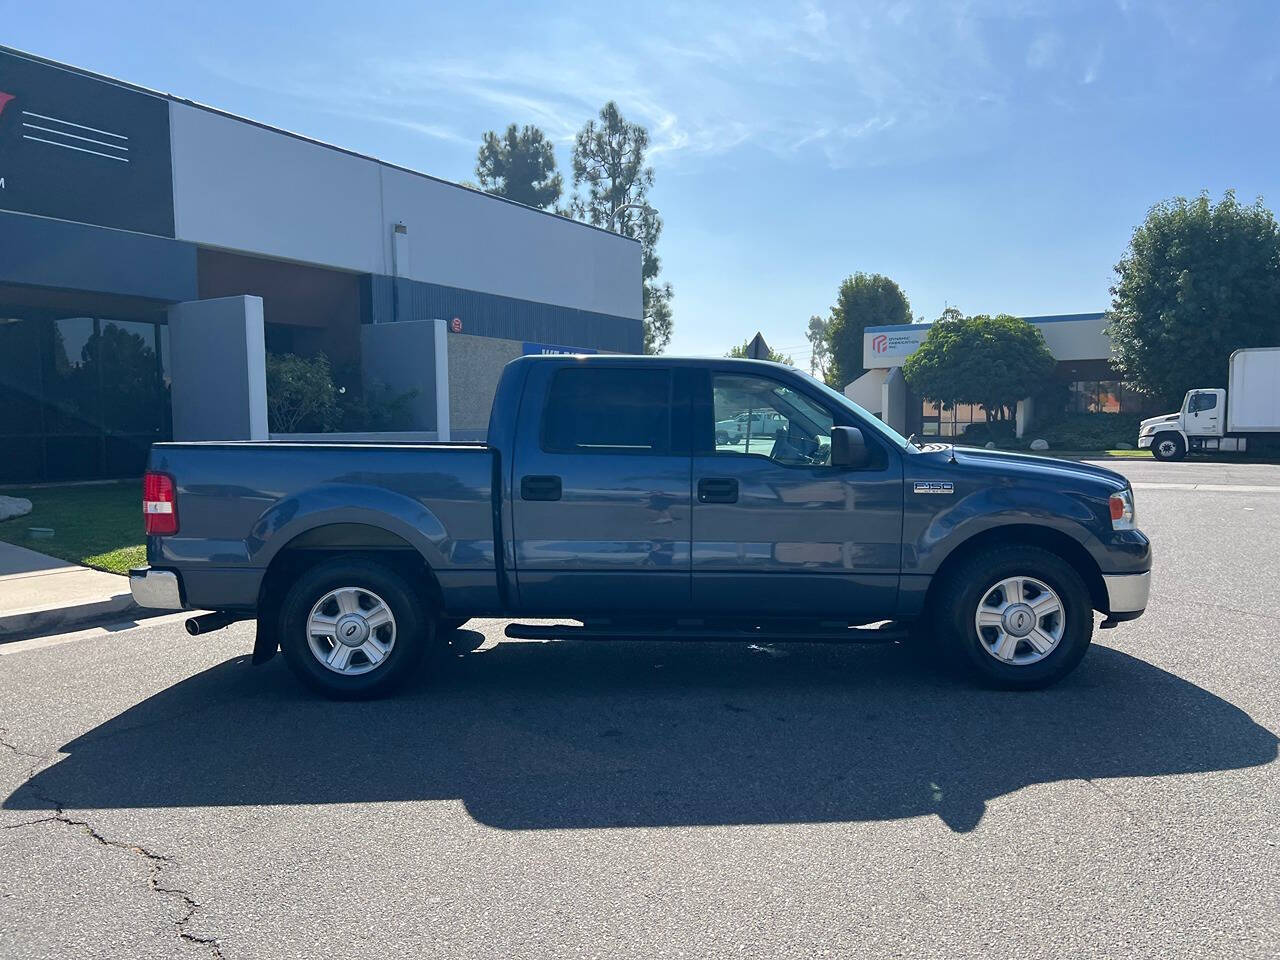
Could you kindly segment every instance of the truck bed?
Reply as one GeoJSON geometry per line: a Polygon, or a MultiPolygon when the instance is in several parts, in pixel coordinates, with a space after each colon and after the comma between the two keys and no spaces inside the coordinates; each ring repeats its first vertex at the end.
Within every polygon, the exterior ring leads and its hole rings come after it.
{"type": "Polygon", "coordinates": [[[178,534],[148,540],[148,562],[154,567],[181,566],[188,605],[213,609],[252,609],[265,571],[280,551],[336,542],[354,550],[370,537],[380,547],[401,545],[419,550],[442,583],[474,599],[498,601],[493,488],[497,453],[484,443],[197,442],[155,444],[150,468],[171,475],[177,484],[178,534]]]}

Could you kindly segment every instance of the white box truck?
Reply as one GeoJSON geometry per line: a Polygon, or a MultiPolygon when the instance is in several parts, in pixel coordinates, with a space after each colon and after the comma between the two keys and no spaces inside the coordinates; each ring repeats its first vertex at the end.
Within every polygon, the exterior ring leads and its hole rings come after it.
{"type": "Polygon", "coordinates": [[[1237,350],[1229,358],[1228,388],[1199,388],[1188,391],[1180,412],[1142,420],[1137,447],[1151,450],[1155,459],[1163,461],[1179,460],[1188,452],[1246,452],[1249,438],[1280,433],[1280,346],[1237,350]]]}

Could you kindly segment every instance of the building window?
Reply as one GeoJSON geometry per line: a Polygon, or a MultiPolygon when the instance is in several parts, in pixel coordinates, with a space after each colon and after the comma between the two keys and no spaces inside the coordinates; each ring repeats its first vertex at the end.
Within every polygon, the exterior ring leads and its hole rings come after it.
{"type": "Polygon", "coordinates": [[[921,403],[921,434],[927,436],[959,437],[970,423],[986,422],[986,410],[981,404],[958,404],[951,406],[926,400],[921,403]]]}
{"type": "Polygon", "coordinates": [[[1067,413],[1111,413],[1137,415],[1149,412],[1151,408],[1151,400],[1120,381],[1116,380],[1099,381],[1076,381],[1068,384],[1069,394],[1067,413]]]}
{"type": "Polygon", "coordinates": [[[45,311],[0,306],[0,441],[7,455],[0,459],[0,482],[46,481],[141,475],[150,444],[170,436],[169,402],[158,332],[165,328],[154,322],[51,315],[45,311]]]}

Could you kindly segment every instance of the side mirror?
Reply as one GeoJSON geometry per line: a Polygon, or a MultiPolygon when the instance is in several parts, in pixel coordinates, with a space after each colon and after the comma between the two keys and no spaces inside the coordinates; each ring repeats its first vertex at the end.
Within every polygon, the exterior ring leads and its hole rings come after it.
{"type": "Polygon", "coordinates": [[[834,426],[831,432],[831,449],[830,462],[832,466],[856,468],[866,466],[870,459],[864,436],[860,428],[845,426],[834,426]]]}

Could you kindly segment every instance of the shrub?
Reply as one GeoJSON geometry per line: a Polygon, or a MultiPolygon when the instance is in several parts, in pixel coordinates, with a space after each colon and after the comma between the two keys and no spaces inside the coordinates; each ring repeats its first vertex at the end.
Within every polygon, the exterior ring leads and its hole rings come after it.
{"type": "Polygon", "coordinates": [[[1036,437],[1044,437],[1049,443],[1052,450],[1102,450],[1114,448],[1121,442],[1132,444],[1136,443],[1140,419],[1137,415],[1110,413],[1070,413],[1056,415],[1051,419],[1035,423],[1023,439],[1027,442],[1036,437]]]}
{"type": "Polygon", "coordinates": [[[966,445],[977,446],[984,446],[987,442],[994,441],[997,445],[1004,446],[1012,445],[1015,441],[1016,423],[1012,420],[1004,420],[989,422],[975,422],[967,425],[963,431],[960,442],[966,445]]]}
{"type": "Polygon", "coordinates": [[[268,353],[266,359],[266,376],[269,431],[283,433],[308,432],[327,432],[337,429],[342,420],[329,360],[323,353],[313,357],[303,357],[293,354],[276,355],[268,353]]]}

